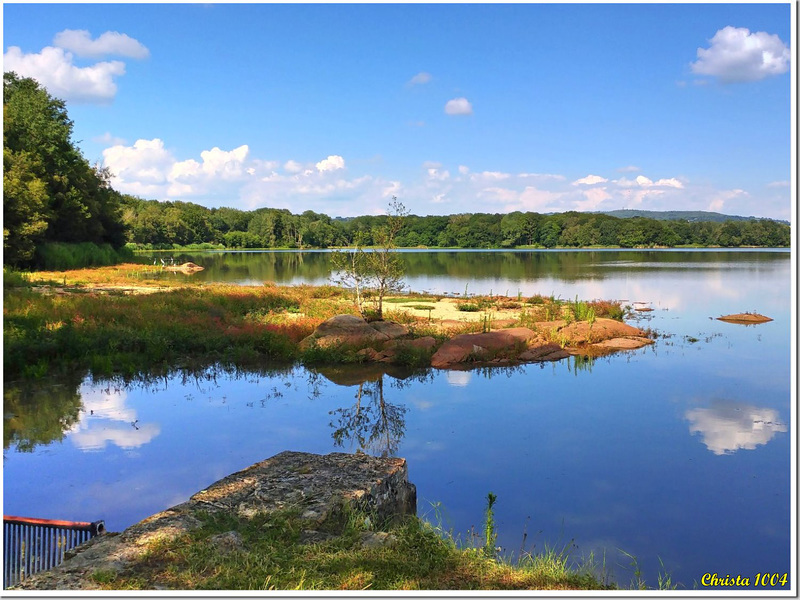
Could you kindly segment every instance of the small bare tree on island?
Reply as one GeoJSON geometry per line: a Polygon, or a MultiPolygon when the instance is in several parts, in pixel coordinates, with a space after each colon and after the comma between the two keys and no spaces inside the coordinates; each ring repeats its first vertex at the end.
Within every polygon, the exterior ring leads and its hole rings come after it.
{"type": "Polygon", "coordinates": [[[396,251],[396,238],[403,225],[404,219],[409,213],[402,203],[394,196],[389,206],[386,224],[371,230],[374,246],[368,252],[364,250],[363,237],[359,232],[353,240],[355,246],[354,250],[340,250],[332,253],[332,264],[335,272],[331,277],[333,283],[353,290],[357,307],[362,316],[369,320],[383,320],[383,300],[388,293],[401,291],[405,287],[403,280],[405,268],[402,260],[396,251]],[[373,308],[366,308],[366,301],[372,299],[373,308]]]}

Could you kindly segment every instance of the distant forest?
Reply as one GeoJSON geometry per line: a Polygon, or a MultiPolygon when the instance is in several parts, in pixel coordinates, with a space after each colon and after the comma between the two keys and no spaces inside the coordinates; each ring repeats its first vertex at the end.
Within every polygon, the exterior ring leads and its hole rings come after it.
{"type": "MultiPolygon", "coordinates": [[[[3,168],[3,264],[16,268],[72,268],[76,266],[111,264],[132,257],[130,249],[172,249],[179,246],[226,248],[320,248],[375,244],[373,234],[385,224],[387,216],[366,216],[344,219],[308,211],[298,214],[271,208],[243,211],[230,208],[207,208],[193,203],[145,200],[113,190],[111,172],[89,163],[72,140],[73,125],[63,101],[53,97],[34,80],[4,73],[3,168]]],[[[740,246],[789,247],[790,225],[770,220],[701,221],[696,213],[687,213],[687,217],[669,221],[646,217],[618,218],[607,214],[568,212],[548,215],[516,212],[508,214],[462,214],[446,216],[407,216],[395,242],[402,247],[510,248],[524,246],[545,248],[601,246],[630,247],[664,247],[686,245],[734,247],[740,246]]]]}
{"type": "MultiPolygon", "coordinates": [[[[665,247],[688,245],[731,247],[745,246],[768,247],[788,247],[790,243],[790,226],[769,219],[713,221],[667,220],[640,217],[622,218],[600,213],[566,212],[546,215],[532,212],[514,212],[506,214],[461,214],[446,216],[407,216],[396,240],[398,247],[507,248],[526,246],[545,248],[564,247],[615,246],[626,248],[665,247]]],[[[351,218],[335,218],[311,211],[296,214],[284,209],[263,208],[250,211],[227,208],[207,208],[193,203],[146,200],[124,195],[120,204],[128,242],[141,249],[170,249],[175,246],[206,245],[229,248],[326,248],[334,246],[352,246],[358,238],[366,246],[373,245],[372,232],[385,223],[387,216],[362,216],[351,218]]]]}

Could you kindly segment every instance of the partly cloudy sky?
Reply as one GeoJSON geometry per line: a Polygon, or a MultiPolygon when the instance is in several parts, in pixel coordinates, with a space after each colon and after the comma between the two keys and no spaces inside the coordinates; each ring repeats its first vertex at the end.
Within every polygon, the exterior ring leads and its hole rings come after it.
{"type": "Polygon", "coordinates": [[[654,210],[703,210],[786,219],[791,218],[791,13],[787,4],[450,5],[4,4],[4,70],[35,78],[67,104],[75,136],[87,159],[110,168],[118,190],[146,198],[252,209],[267,206],[345,216],[382,213],[393,195],[417,215],[481,212],[641,209],[654,210]]]}

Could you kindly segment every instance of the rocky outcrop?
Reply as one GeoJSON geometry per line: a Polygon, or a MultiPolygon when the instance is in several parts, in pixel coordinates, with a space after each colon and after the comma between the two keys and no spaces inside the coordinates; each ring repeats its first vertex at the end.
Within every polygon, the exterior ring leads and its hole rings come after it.
{"type": "Polygon", "coordinates": [[[459,335],[444,343],[431,358],[431,366],[438,368],[448,368],[467,361],[484,362],[535,362],[560,360],[574,354],[597,355],[615,351],[635,349],[652,343],[645,331],[612,319],[598,318],[591,323],[584,321],[569,323],[563,320],[536,323],[533,329],[523,328],[500,329],[485,333],[459,335]]]}
{"type": "MultiPolygon", "coordinates": [[[[348,509],[366,510],[380,522],[416,513],[416,487],[408,481],[406,461],[401,458],[380,458],[362,454],[335,453],[324,455],[296,452],[284,452],[222,479],[192,496],[189,500],[139,522],[121,533],[98,536],[73,550],[72,555],[56,568],[32,576],[15,588],[46,590],[99,589],[91,575],[97,571],[118,573],[142,560],[152,542],[177,537],[201,526],[200,513],[224,512],[246,518],[283,509],[298,509],[305,527],[302,537],[310,542],[316,539],[320,526],[332,520],[336,522],[348,509]]],[[[242,545],[236,533],[216,535],[214,542],[221,552],[229,552],[242,545]]]]}
{"type": "Polygon", "coordinates": [[[719,320],[732,323],[750,325],[768,322],[774,320],[758,313],[739,313],[737,314],[726,315],[716,318],[719,320]]]}
{"type": "Polygon", "coordinates": [[[407,335],[409,329],[399,324],[390,322],[378,321],[369,323],[362,318],[352,315],[336,315],[320,324],[314,332],[300,342],[300,348],[304,350],[315,343],[319,346],[325,348],[338,345],[363,346],[386,341],[407,335]]]}

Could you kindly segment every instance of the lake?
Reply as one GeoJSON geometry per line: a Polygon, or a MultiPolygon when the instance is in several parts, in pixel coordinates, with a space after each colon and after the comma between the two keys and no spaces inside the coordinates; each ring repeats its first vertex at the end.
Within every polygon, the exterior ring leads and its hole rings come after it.
{"type": "MultiPolygon", "coordinates": [[[[408,462],[410,480],[418,486],[418,512],[466,540],[481,527],[487,492],[497,494],[498,542],[507,555],[546,548],[566,549],[577,560],[593,556],[614,582],[627,587],[634,576],[633,555],[649,587],[665,569],[684,588],[702,588],[703,574],[755,577],[758,573],[790,573],[792,435],[791,367],[792,263],[789,251],[649,251],[404,251],[409,289],[439,293],[549,294],[566,299],[611,299],[647,303],[654,311],[636,314],[631,323],[660,333],[654,346],[602,358],[464,371],[288,368],[238,373],[210,369],[200,375],[97,382],[76,373],[71,380],[41,382],[27,387],[4,385],[4,513],[45,518],[105,521],[109,531],[119,531],[146,516],[180,502],[217,479],[284,450],[316,452],[357,451],[403,456],[408,462]],[[752,327],[726,323],[714,317],[747,311],[763,313],[775,320],[752,327]]],[[[268,280],[284,284],[326,283],[331,269],[327,252],[176,253],[175,261],[190,260],[207,267],[194,278],[252,285],[268,280]]]]}

